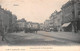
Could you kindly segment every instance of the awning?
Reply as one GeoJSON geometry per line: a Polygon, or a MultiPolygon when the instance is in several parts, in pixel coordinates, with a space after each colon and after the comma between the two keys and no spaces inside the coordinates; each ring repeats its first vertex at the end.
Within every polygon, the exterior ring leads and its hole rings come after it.
{"type": "Polygon", "coordinates": [[[68,23],[66,23],[62,25],[62,27],[66,27],[70,25],[72,23],[70,22],[68,23]]]}

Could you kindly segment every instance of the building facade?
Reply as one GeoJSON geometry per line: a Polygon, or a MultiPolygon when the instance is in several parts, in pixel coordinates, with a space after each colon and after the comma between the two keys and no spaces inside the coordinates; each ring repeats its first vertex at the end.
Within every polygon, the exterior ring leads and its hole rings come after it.
{"type": "Polygon", "coordinates": [[[55,12],[51,14],[50,19],[50,29],[54,31],[59,31],[59,33],[62,29],[61,24],[62,26],[62,11],[57,12],[59,11],[57,11],[53,11],[55,12]]]}
{"type": "Polygon", "coordinates": [[[42,23],[38,24],[40,25],[40,30],[43,31],[44,29],[44,24],[42,23]]]}
{"type": "Polygon", "coordinates": [[[17,21],[17,22],[19,29],[24,30],[25,26],[26,26],[26,22],[28,22],[23,18],[17,21]]]}
{"type": "Polygon", "coordinates": [[[4,10],[3,7],[2,9],[0,5],[0,19],[2,23],[2,26],[5,31],[5,32],[9,32],[7,31],[11,28],[12,20],[12,12],[8,11],[10,10],[4,10]]]}
{"type": "Polygon", "coordinates": [[[58,11],[60,12],[57,12],[56,16],[57,16],[55,20],[56,25],[57,29],[58,32],[62,31],[62,11],[58,11]]]}
{"type": "Polygon", "coordinates": [[[50,31],[50,20],[45,20],[44,25],[44,30],[46,31],[50,31]]]}
{"type": "Polygon", "coordinates": [[[13,32],[16,31],[17,27],[18,29],[17,20],[17,16],[13,14],[12,17],[12,30],[13,32]]]}
{"type": "Polygon", "coordinates": [[[40,28],[39,23],[29,22],[27,22],[26,27],[27,28],[37,29],[38,28],[39,29],[40,28]]]}
{"type": "Polygon", "coordinates": [[[57,23],[58,25],[57,17],[57,13],[59,12],[55,11],[53,12],[55,13],[52,13],[49,19],[50,19],[50,30],[55,31],[57,31],[57,23]]]}
{"type": "MultiPolygon", "coordinates": [[[[79,4],[80,2],[75,2],[75,0],[70,0],[72,1],[69,1],[65,4],[63,5],[61,9],[62,9],[62,15],[63,13],[62,18],[62,22],[63,26],[62,27],[66,28],[63,30],[68,31],[76,31],[77,29],[77,25],[78,27],[77,23],[80,24],[76,21],[78,21],[79,15],[78,16],[79,12],[79,9],[77,8],[80,8],[79,4]]],[[[78,0],[76,0],[76,1],[77,1],[78,0]]]]}

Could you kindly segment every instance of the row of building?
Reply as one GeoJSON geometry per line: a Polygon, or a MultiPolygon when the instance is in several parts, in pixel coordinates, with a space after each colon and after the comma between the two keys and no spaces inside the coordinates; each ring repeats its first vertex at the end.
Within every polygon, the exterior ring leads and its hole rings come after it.
{"type": "Polygon", "coordinates": [[[10,11],[5,9],[0,6],[0,31],[2,31],[4,29],[5,32],[11,32],[22,31],[26,28],[39,29],[39,23],[31,22],[26,21],[24,18],[17,20],[17,16],[11,13],[13,12],[10,11]]]}
{"type": "Polygon", "coordinates": [[[61,11],[54,11],[49,18],[49,20],[44,20],[46,21],[42,24],[41,25],[43,26],[40,26],[44,29],[42,30],[49,31],[72,31],[76,32],[76,31],[80,30],[80,26],[79,28],[80,24],[80,0],[69,0],[68,2],[63,5],[62,4],[61,11]]]}
{"type": "Polygon", "coordinates": [[[16,15],[12,14],[12,12],[3,8],[0,6],[0,31],[2,31],[4,29],[5,32],[9,32],[13,31],[16,27],[17,17],[16,15]]]}
{"type": "Polygon", "coordinates": [[[39,29],[40,28],[39,23],[27,21],[23,18],[17,21],[17,22],[19,30],[32,29],[39,29]]]}

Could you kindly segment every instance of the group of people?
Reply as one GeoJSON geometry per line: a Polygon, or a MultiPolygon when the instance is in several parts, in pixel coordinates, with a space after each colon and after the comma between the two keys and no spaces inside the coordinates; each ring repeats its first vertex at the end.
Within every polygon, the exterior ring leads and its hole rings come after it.
{"type": "Polygon", "coordinates": [[[27,32],[33,33],[33,32],[37,33],[38,29],[37,29],[25,28],[25,33],[29,33],[27,32]]]}

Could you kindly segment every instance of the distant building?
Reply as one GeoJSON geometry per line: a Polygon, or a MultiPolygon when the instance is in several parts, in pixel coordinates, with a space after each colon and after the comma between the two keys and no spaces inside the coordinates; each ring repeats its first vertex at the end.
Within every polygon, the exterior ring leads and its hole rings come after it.
{"type": "Polygon", "coordinates": [[[54,13],[52,13],[49,19],[50,19],[50,29],[53,31],[61,31],[63,29],[61,28],[62,22],[62,11],[57,12],[59,11],[54,11],[54,13]]]}
{"type": "Polygon", "coordinates": [[[17,27],[18,27],[17,22],[17,16],[13,14],[12,17],[12,30],[15,31],[16,31],[17,27]]]}
{"type": "Polygon", "coordinates": [[[17,16],[13,14],[12,17],[12,24],[15,24],[17,21],[17,16]]]}
{"type": "Polygon", "coordinates": [[[57,16],[56,14],[57,18],[55,20],[57,28],[57,29],[59,32],[62,31],[62,11],[57,12],[57,16]]]}
{"type": "Polygon", "coordinates": [[[31,28],[32,26],[32,22],[27,22],[25,28],[31,28]]]}
{"type": "Polygon", "coordinates": [[[55,11],[53,12],[55,13],[52,13],[49,19],[50,19],[50,29],[53,31],[55,28],[57,31],[57,19],[56,21],[57,17],[57,13],[59,12],[55,11]]]}
{"type": "Polygon", "coordinates": [[[44,24],[42,23],[38,24],[40,25],[40,30],[44,30],[44,24]]]}
{"type": "Polygon", "coordinates": [[[19,28],[23,30],[25,28],[26,24],[26,20],[23,18],[19,20],[18,19],[17,23],[19,27],[19,28]]]}
{"type": "Polygon", "coordinates": [[[32,28],[35,29],[39,29],[40,27],[39,23],[32,23],[32,28]]]}
{"type": "Polygon", "coordinates": [[[26,28],[35,29],[39,29],[40,28],[39,23],[29,22],[27,22],[26,27],[26,28]]]}
{"type": "Polygon", "coordinates": [[[44,25],[44,30],[46,31],[50,31],[50,20],[45,20],[44,25]]]}

